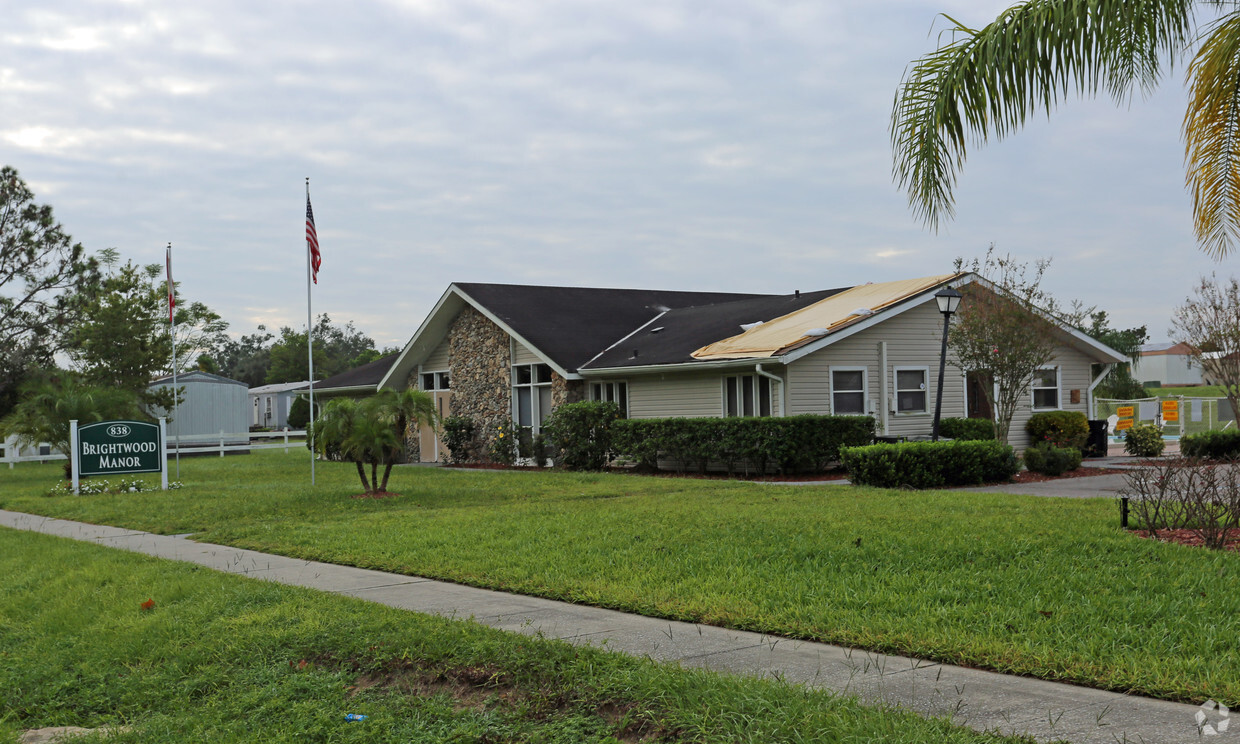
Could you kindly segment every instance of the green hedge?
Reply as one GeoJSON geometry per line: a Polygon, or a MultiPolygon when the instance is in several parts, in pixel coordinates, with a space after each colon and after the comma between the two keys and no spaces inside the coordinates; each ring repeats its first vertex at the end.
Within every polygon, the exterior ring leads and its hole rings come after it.
{"type": "Polygon", "coordinates": [[[1082,454],[1080,450],[1073,448],[1061,448],[1052,446],[1044,441],[1024,450],[1023,458],[1025,466],[1029,471],[1052,476],[1058,476],[1066,472],[1075,470],[1081,466],[1082,454]]]}
{"type": "Polygon", "coordinates": [[[997,439],[993,420],[978,418],[945,418],[940,421],[940,436],[947,439],[958,440],[992,440],[997,439]]]}
{"type": "Polygon", "coordinates": [[[1089,425],[1085,414],[1077,411],[1049,411],[1033,414],[1025,426],[1032,443],[1046,442],[1053,447],[1083,449],[1089,437],[1089,425]]]}
{"type": "Polygon", "coordinates": [[[1180,440],[1180,450],[1183,457],[1217,459],[1234,459],[1240,457],[1240,431],[1234,430],[1212,430],[1183,436],[1180,440]]]}
{"type": "Polygon", "coordinates": [[[948,442],[915,442],[896,444],[876,444],[868,446],[844,448],[841,453],[843,463],[853,484],[879,487],[924,489],[977,484],[1008,480],[1019,470],[1020,464],[1012,447],[993,441],[952,441],[948,442]]]}
{"type": "Polygon", "coordinates": [[[602,470],[607,466],[613,446],[611,428],[621,415],[621,410],[615,402],[584,401],[558,406],[543,425],[547,440],[557,453],[555,457],[557,463],[570,470],[602,470]]]}
{"type": "Polygon", "coordinates": [[[655,469],[660,458],[678,462],[683,470],[690,466],[703,473],[712,462],[721,464],[731,473],[740,470],[762,473],[773,470],[783,473],[803,471],[821,471],[839,460],[841,447],[869,444],[874,438],[874,418],[867,416],[835,416],[801,415],[781,418],[697,418],[631,419],[615,421],[611,428],[613,447],[616,455],[635,461],[644,468],[655,469]]]}

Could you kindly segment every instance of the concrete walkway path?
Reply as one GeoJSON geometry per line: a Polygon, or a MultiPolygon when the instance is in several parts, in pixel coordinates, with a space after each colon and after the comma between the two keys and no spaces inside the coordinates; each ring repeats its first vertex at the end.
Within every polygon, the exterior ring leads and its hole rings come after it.
{"type": "Polygon", "coordinates": [[[865,701],[893,704],[925,714],[950,717],[977,730],[1030,735],[1042,741],[1195,743],[1201,738],[1196,718],[1198,707],[941,664],[753,633],[644,617],[609,610],[474,588],[421,578],[296,559],[119,528],[80,523],[0,510],[0,526],[49,534],[195,564],[233,574],[337,593],[412,611],[474,621],[503,630],[598,646],[613,651],[722,672],[773,677],[857,696],[865,701]]]}

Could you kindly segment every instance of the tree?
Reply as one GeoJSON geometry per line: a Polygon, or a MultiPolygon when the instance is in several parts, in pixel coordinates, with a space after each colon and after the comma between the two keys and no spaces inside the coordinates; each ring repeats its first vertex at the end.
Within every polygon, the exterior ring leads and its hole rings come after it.
{"type": "Polygon", "coordinates": [[[81,291],[97,277],[97,262],[86,256],[81,245],[73,243],[54,218],[51,206],[34,204],[34,195],[12,167],[0,167],[0,390],[7,399],[31,369],[53,367],[53,355],[62,348],[65,333],[81,315],[81,291]]]}
{"type": "Polygon", "coordinates": [[[44,380],[31,381],[21,387],[21,401],[10,414],[0,421],[0,427],[5,437],[16,435],[22,443],[32,446],[45,441],[66,456],[70,456],[70,420],[77,420],[80,425],[104,420],[148,418],[141,413],[137,396],[128,391],[91,385],[72,374],[64,374],[44,380]]]}
{"type": "Polygon", "coordinates": [[[1203,375],[1223,387],[1233,411],[1240,411],[1240,283],[1233,277],[1223,283],[1213,275],[1201,279],[1190,297],[1173,314],[1170,334],[1174,341],[1188,345],[1190,358],[1201,368],[1203,375]]]}
{"type": "MultiPolygon", "coordinates": [[[[333,326],[328,314],[320,314],[317,320],[314,331],[314,371],[316,380],[324,379],[357,366],[351,363],[364,352],[374,349],[374,340],[357,330],[350,320],[343,327],[333,326]]],[[[308,357],[305,332],[299,332],[284,326],[280,331],[280,339],[273,344],[270,351],[270,362],[265,380],[266,384],[301,381],[307,378],[308,357]]]]}
{"type": "Polygon", "coordinates": [[[949,341],[952,363],[963,371],[981,375],[982,389],[991,409],[998,440],[1007,444],[1012,419],[1020,401],[1027,396],[1036,373],[1053,361],[1056,344],[1056,320],[1079,320],[1085,312],[1075,306],[1067,310],[1039,286],[1050,260],[1038,260],[1030,273],[1026,264],[1016,262],[1010,256],[996,257],[992,246],[983,259],[967,264],[962,258],[956,261],[956,271],[968,270],[980,275],[990,284],[973,283],[962,288],[963,300],[949,330],[949,341]]]}
{"type": "Polygon", "coordinates": [[[270,361],[271,341],[275,338],[263,325],[259,325],[256,333],[243,336],[238,340],[225,339],[218,348],[215,355],[218,373],[226,377],[245,382],[252,388],[265,384],[270,361]]]}
{"type": "Polygon", "coordinates": [[[896,93],[891,120],[895,180],[907,192],[911,209],[932,229],[953,216],[953,188],[966,156],[966,139],[982,145],[989,137],[1000,139],[1019,128],[1032,114],[1052,111],[1071,91],[1094,96],[1100,87],[1118,103],[1126,102],[1137,87],[1145,94],[1158,85],[1163,72],[1188,53],[1189,44],[1198,36],[1193,5],[1233,6],[1204,30],[1203,39],[1188,68],[1191,90],[1183,128],[1186,143],[1187,185],[1193,200],[1195,233],[1203,251],[1218,258],[1229,253],[1240,234],[1240,151],[1233,146],[1240,129],[1240,8],[1217,0],[1146,2],[1127,0],[1031,0],[1004,10],[995,21],[976,31],[945,15],[952,28],[937,50],[912,63],[896,93]]]}
{"type": "Polygon", "coordinates": [[[409,427],[418,422],[433,424],[437,419],[433,399],[428,393],[418,390],[387,391],[360,401],[347,398],[333,399],[323,406],[312,428],[315,451],[327,456],[337,455],[347,461],[354,462],[364,490],[368,493],[386,493],[392,466],[404,458],[404,439],[409,427]],[[385,468],[380,482],[377,468],[382,464],[385,468]],[[366,475],[365,465],[370,465],[370,478],[366,475]]]}
{"type": "MultiPolygon", "coordinates": [[[[1147,327],[1143,326],[1126,329],[1112,329],[1106,311],[1096,311],[1088,315],[1089,325],[1082,325],[1079,329],[1096,340],[1130,358],[1134,364],[1140,358],[1142,346],[1148,341],[1147,327]]],[[[1119,399],[1132,399],[1146,397],[1146,392],[1142,384],[1132,377],[1131,362],[1117,365],[1096,389],[1097,393],[1103,397],[1119,399]]],[[[1094,364],[1091,369],[1095,377],[1103,371],[1102,365],[1094,364]]]]}

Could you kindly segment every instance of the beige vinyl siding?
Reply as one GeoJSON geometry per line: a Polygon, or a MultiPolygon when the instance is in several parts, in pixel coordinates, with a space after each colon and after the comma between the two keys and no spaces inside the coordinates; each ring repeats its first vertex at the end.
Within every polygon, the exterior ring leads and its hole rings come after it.
{"type": "Polygon", "coordinates": [[[542,360],[527,347],[514,339],[513,343],[513,365],[530,364],[542,363],[542,360]]]}
{"type": "MultiPolygon", "coordinates": [[[[942,318],[934,302],[929,302],[888,319],[788,365],[788,414],[831,414],[830,368],[835,367],[866,367],[867,413],[872,411],[881,430],[881,412],[884,406],[888,411],[888,434],[894,436],[929,435],[932,427],[942,333],[942,318]],[[926,411],[921,414],[895,414],[895,369],[899,367],[927,367],[926,411]],[[881,341],[887,342],[887,370],[881,369],[881,341]],[[883,399],[883,375],[887,378],[887,398],[883,399]]],[[[964,416],[964,379],[959,370],[951,366],[949,360],[944,383],[943,417],[964,416]]]]}
{"type": "MultiPolygon", "coordinates": [[[[1058,346],[1048,366],[1059,366],[1059,410],[1078,411],[1089,417],[1088,404],[1088,390],[1091,383],[1090,359],[1079,351],[1065,346],[1058,346]],[[1074,389],[1079,391],[1080,402],[1076,404],[1071,403],[1071,394],[1074,389]]],[[[1030,441],[1025,427],[1032,414],[1032,388],[1024,394],[1014,415],[1009,432],[1009,443],[1019,449],[1026,447],[1030,441]]]]}
{"type": "Polygon", "coordinates": [[[718,417],[722,415],[722,373],[672,373],[664,375],[637,376],[628,378],[629,416],[633,418],[701,417],[718,417]]]}
{"type": "Polygon", "coordinates": [[[421,365],[423,370],[428,371],[439,371],[448,370],[450,362],[449,355],[449,342],[447,337],[432,351],[421,365]]]}

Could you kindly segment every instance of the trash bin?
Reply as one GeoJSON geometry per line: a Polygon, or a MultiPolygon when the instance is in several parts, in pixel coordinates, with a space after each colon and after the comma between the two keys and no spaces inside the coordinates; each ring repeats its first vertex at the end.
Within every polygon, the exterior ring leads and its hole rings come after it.
{"type": "Polygon", "coordinates": [[[1107,456],[1108,443],[1107,436],[1108,424],[1107,420],[1088,420],[1089,434],[1082,454],[1086,457],[1103,457],[1107,456]]]}

